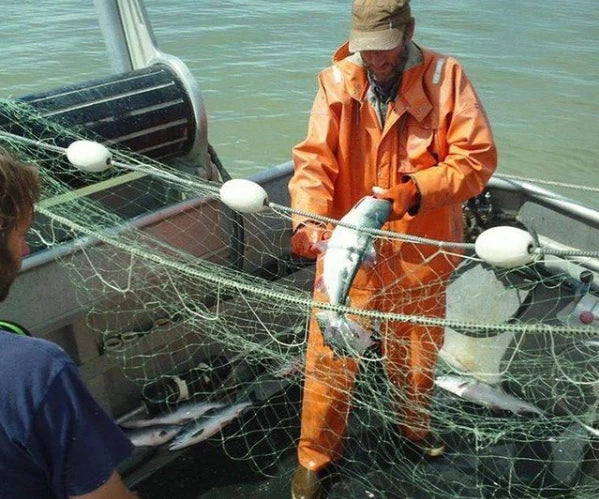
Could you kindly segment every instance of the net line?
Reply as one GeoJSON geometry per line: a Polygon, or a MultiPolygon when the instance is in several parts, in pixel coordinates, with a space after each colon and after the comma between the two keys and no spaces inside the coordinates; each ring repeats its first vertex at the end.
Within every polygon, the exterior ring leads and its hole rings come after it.
{"type": "MultiPolygon", "coordinates": [[[[355,357],[362,361],[352,391],[343,390],[352,399],[342,458],[329,472],[332,497],[349,497],[366,489],[383,497],[546,497],[562,494],[591,498],[599,492],[594,463],[599,389],[599,355],[596,326],[581,323],[581,313],[596,311],[596,292],[573,279],[567,269],[547,271],[542,255],[573,256],[566,264],[585,269],[583,257],[596,258],[597,252],[562,250],[543,246],[533,264],[513,269],[490,268],[472,253],[473,245],[451,246],[439,241],[402,238],[401,255],[407,261],[443,261],[452,269],[446,308],[440,316],[432,313],[444,299],[438,292],[445,275],[418,277],[427,269],[417,264],[402,274],[398,272],[378,296],[384,308],[329,303],[313,295],[313,267],[297,265],[288,255],[291,210],[272,202],[266,211],[242,217],[246,236],[243,271],[233,267],[227,249],[231,228],[239,222],[219,203],[219,184],[126,151],[113,150],[113,168],[93,178],[96,188],[104,182],[107,189],[88,189],[68,183],[85,176],[64,161],[65,147],[54,144],[54,137],[69,141],[86,138],[75,131],[9,106],[9,121],[19,123],[26,132],[26,140],[1,132],[0,140],[26,161],[39,165],[44,191],[32,242],[41,250],[73,244],[76,251],[58,257],[85,312],[86,335],[98,340],[98,358],[111,357],[151,414],[172,413],[186,401],[174,396],[171,381],[176,378],[191,400],[235,403],[250,395],[259,401],[201,445],[216,445],[231,459],[247,461],[267,476],[281,476],[280,463],[295,462],[304,382],[321,376],[305,370],[308,320],[323,310],[359,318],[368,324],[417,325],[428,330],[445,329],[445,338],[435,372],[436,380],[457,375],[477,389],[494,389],[493,396],[508,394],[539,409],[542,413],[517,413],[463,398],[435,384],[430,407],[421,407],[389,377],[390,357],[384,352],[367,351],[355,357]],[[410,454],[397,428],[404,420],[399,406],[429,416],[451,449],[441,461],[431,462],[410,454]],[[167,218],[139,223],[152,210],[173,207],[167,218]],[[418,284],[411,289],[401,290],[406,275],[418,284]]],[[[368,232],[379,245],[395,244],[398,235],[377,231],[368,232]]],[[[396,347],[402,349],[409,343],[399,338],[396,347]]],[[[339,221],[323,218],[334,227],[339,221]]]]}

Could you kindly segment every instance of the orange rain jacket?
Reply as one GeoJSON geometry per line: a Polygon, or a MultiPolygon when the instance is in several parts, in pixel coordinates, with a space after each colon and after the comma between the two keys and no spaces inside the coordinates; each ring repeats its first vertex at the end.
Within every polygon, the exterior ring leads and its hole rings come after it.
{"type": "MultiPolygon", "coordinates": [[[[307,138],[293,149],[295,172],[289,185],[292,208],[339,219],[375,185],[387,188],[397,184],[407,173],[416,181],[421,194],[420,214],[415,217],[408,216],[386,228],[405,233],[416,234],[440,240],[460,241],[462,237],[461,216],[461,203],[481,192],[496,167],[496,150],[488,121],[474,89],[456,60],[421,48],[423,61],[404,72],[400,90],[394,102],[390,103],[384,129],[380,127],[376,113],[365,97],[369,86],[365,69],[360,66],[358,57],[350,55],[346,43],[334,54],[334,64],[320,73],[318,80],[318,90],[311,113],[307,138]],[[452,223],[438,223],[441,219],[452,223]]],[[[303,219],[297,215],[294,219],[294,229],[303,219]]]]}
{"type": "MultiPolygon", "coordinates": [[[[409,174],[417,184],[421,197],[418,213],[386,224],[383,229],[444,241],[461,241],[463,236],[461,203],[481,192],[496,167],[497,155],[489,123],[473,87],[456,60],[419,47],[409,41],[408,58],[397,97],[389,104],[383,128],[368,96],[369,82],[359,54],[349,54],[347,42],[334,55],[333,64],[318,75],[318,89],[311,113],[307,138],[293,149],[295,172],[289,184],[292,208],[339,219],[376,185],[387,189],[409,174]]],[[[432,245],[377,241],[377,258],[384,261],[375,272],[359,271],[350,293],[351,305],[409,314],[443,316],[445,281],[455,263],[432,245]]],[[[298,451],[300,464],[315,471],[339,456],[349,405],[349,396],[358,367],[356,359],[336,357],[324,343],[316,321],[310,322],[302,414],[302,429],[298,451]]],[[[387,369],[391,382],[404,388],[408,402],[426,406],[428,394],[432,388],[437,353],[443,342],[443,329],[406,324],[394,324],[381,331],[381,347],[387,359],[387,369]],[[409,340],[392,342],[393,336],[409,340]]],[[[429,431],[422,411],[413,407],[397,411],[403,418],[405,435],[415,441],[429,431]]],[[[294,215],[294,229],[308,217],[294,215]]],[[[316,289],[314,299],[327,301],[316,289]]],[[[322,269],[322,261],[319,257],[317,278],[322,269]]]]}

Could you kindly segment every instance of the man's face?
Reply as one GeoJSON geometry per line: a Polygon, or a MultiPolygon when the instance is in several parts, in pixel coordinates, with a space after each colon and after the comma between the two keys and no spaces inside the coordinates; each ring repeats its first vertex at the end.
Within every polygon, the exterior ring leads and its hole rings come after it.
{"type": "Polygon", "coordinates": [[[23,216],[14,228],[4,233],[0,245],[0,302],[7,297],[10,287],[16,278],[18,274],[22,264],[23,257],[29,254],[29,247],[26,241],[26,237],[32,222],[32,216],[23,216]]]}
{"type": "Polygon", "coordinates": [[[388,50],[380,50],[362,51],[361,56],[366,68],[377,82],[383,85],[391,83],[400,73],[402,69],[402,54],[404,46],[403,40],[398,47],[388,50]]]}
{"type": "Polygon", "coordinates": [[[393,49],[387,50],[378,50],[362,51],[361,56],[366,68],[377,82],[383,86],[387,86],[394,82],[401,73],[403,69],[404,62],[402,58],[405,46],[413,37],[415,27],[415,23],[412,19],[404,29],[401,41],[398,46],[393,49]]]}

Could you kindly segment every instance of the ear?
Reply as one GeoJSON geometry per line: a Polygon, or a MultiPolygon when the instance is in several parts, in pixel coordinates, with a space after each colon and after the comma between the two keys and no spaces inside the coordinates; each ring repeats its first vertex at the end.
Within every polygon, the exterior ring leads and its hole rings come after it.
{"type": "Polygon", "coordinates": [[[415,18],[411,17],[405,29],[405,40],[411,40],[413,37],[415,30],[415,18]]]}

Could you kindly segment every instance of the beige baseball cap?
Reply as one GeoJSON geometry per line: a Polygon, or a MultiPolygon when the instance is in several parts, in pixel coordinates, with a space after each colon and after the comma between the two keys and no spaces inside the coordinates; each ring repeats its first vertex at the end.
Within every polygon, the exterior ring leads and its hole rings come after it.
{"type": "Polygon", "coordinates": [[[409,0],[354,0],[352,4],[352,26],[349,39],[349,52],[357,52],[369,50],[389,50],[398,46],[402,42],[403,28],[411,18],[409,0]]]}

